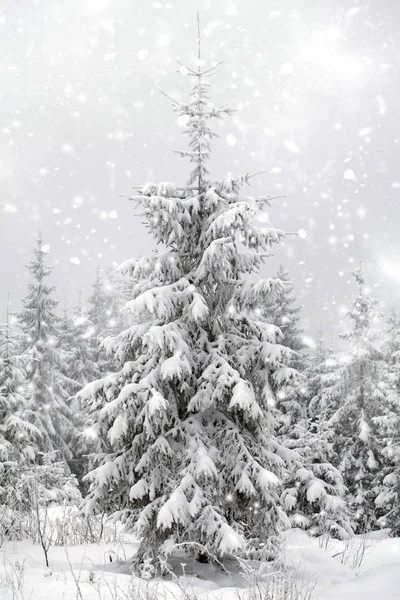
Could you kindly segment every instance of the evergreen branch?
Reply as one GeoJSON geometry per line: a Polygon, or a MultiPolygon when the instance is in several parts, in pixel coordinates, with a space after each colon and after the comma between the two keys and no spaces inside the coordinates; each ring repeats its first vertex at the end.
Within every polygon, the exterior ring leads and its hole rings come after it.
{"type": "Polygon", "coordinates": [[[165,91],[159,90],[161,94],[168,98],[171,101],[177,106],[180,106],[181,103],[176,100],[164,92],[165,91]]]}
{"type": "Polygon", "coordinates": [[[212,71],[214,71],[220,66],[223,64],[223,61],[221,61],[214,66],[206,70],[201,73],[201,76],[204,76],[208,74],[213,75],[212,71]]]}
{"type": "Polygon", "coordinates": [[[262,170],[250,175],[248,175],[246,181],[251,178],[258,176],[258,175],[266,173],[266,169],[262,170]]]}
{"type": "MultiPolygon", "coordinates": [[[[193,185],[177,185],[179,186],[175,186],[177,190],[197,190],[198,188],[197,186],[193,185]]],[[[140,185],[132,186],[132,189],[142,190],[147,184],[142,184],[144,185],[140,185]]],[[[119,194],[119,196],[126,197],[124,198],[132,199],[132,197],[128,195],[119,194]]],[[[176,151],[174,152],[178,152],[180,151],[176,151]]]]}
{"type": "Polygon", "coordinates": [[[273,201],[273,200],[286,198],[285,194],[280,196],[269,196],[266,198],[268,202],[269,201],[273,201]]]}

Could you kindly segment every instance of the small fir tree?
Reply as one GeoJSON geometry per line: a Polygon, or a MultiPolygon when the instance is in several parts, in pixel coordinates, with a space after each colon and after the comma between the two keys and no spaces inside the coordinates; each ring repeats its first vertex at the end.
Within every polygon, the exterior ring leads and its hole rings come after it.
{"type": "MultiPolygon", "coordinates": [[[[284,376],[282,380],[280,369],[272,374],[271,378],[274,394],[277,400],[276,432],[279,440],[285,447],[299,451],[297,458],[290,467],[287,478],[284,483],[286,490],[290,489],[297,477],[303,459],[305,439],[299,433],[307,430],[307,421],[305,417],[306,406],[305,401],[306,381],[304,376],[301,372],[304,368],[305,357],[303,353],[304,347],[302,340],[302,332],[298,325],[300,310],[294,306],[295,302],[293,287],[287,271],[281,266],[277,274],[278,278],[284,285],[284,292],[274,300],[269,299],[264,310],[264,317],[266,321],[271,323],[279,329],[280,342],[290,351],[288,364],[290,369],[284,369],[284,376]]],[[[308,518],[304,516],[304,523],[308,522],[308,518]]],[[[297,511],[297,521],[300,515],[297,511]]],[[[290,505],[287,501],[286,506],[290,505]]],[[[290,506],[289,510],[294,507],[290,506]]]]}
{"type": "Polygon", "coordinates": [[[387,395],[384,407],[383,414],[375,419],[380,432],[382,447],[383,465],[378,474],[377,497],[375,502],[378,512],[380,525],[389,528],[392,535],[399,536],[400,532],[400,316],[397,310],[393,310],[387,320],[387,327],[383,352],[385,371],[385,379],[387,386],[387,395]]]}
{"type": "Polygon", "coordinates": [[[335,450],[339,461],[338,466],[343,475],[348,492],[347,502],[354,516],[354,526],[357,532],[365,532],[377,526],[375,502],[376,491],[375,486],[376,476],[382,465],[380,436],[375,417],[382,415],[386,396],[386,388],[381,349],[381,332],[373,326],[377,319],[376,307],[377,301],[370,296],[365,289],[363,274],[361,268],[353,274],[360,289],[349,315],[353,325],[351,330],[340,336],[349,343],[349,352],[335,359],[336,373],[328,375],[333,379],[333,384],[325,389],[321,397],[327,404],[327,410],[330,415],[330,424],[335,428],[335,450]]]}
{"type": "Polygon", "coordinates": [[[6,324],[0,328],[0,400],[1,412],[0,421],[2,434],[18,460],[22,460],[22,456],[32,458],[32,444],[40,436],[39,432],[31,423],[33,414],[29,409],[27,398],[28,392],[26,385],[26,361],[22,351],[22,337],[15,326],[16,321],[15,317],[11,317],[7,307],[7,315],[6,324]]]}
{"type": "Polygon", "coordinates": [[[65,308],[60,330],[60,338],[58,346],[64,358],[63,363],[63,373],[67,376],[69,384],[66,389],[67,403],[71,410],[73,415],[72,419],[77,431],[75,442],[72,449],[72,457],[67,461],[72,471],[78,478],[81,485],[83,476],[89,469],[89,456],[97,449],[92,439],[87,435],[87,431],[90,427],[92,420],[89,416],[86,407],[77,401],[76,395],[86,384],[99,378],[101,374],[100,370],[95,360],[97,353],[93,348],[93,327],[83,311],[81,297],[79,297],[79,303],[73,313],[72,318],[68,316],[65,308]]]}
{"type": "Polygon", "coordinates": [[[293,527],[301,527],[314,536],[326,534],[341,539],[348,537],[351,533],[349,514],[344,501],[345,489],[342,475],[334,465],[335,459],[333,430],[327,423],[323,413],[314,414],[310,417],[308,404],[313,395],[320,393],[320,362],[324,362],[328,352],[324,347],[321,334],[319,334],[315,351],[308,356],[308,368],[304,370],[301,390],[295,413],[291,415],[290,426],[284,439],[284,444],[295,451],[299,457],[292,465],[285,483],[283,502],[293,527]]]}
{"type": "Polygon", "coordinates": [[[285,487],[282,498],[284,506],[293,527],[299,527],[308,531],[310,535],[317,536],[327,534],[335,538],[342,539],[348,538],[352,531],[349,512],[345,503],[345,494],[346,490],[342,476],[338,469],[332,464],[333,450],[333,431],[326,423],[318,421],[313,423],[303,419],[303,422],[296,425],[291,437],[290,446],[299,455],[299,460],[294,462],[285,481],[285,487]]]}
{"type": "Polygon", "coordinates": [[[24,354],[27,364],[27,383],[29,406],[33,416],[32,422],[41,434],[39,446],[36,450],[36,458],[39,459],[40,453],[56,453],[59,459],[68,460],[72,458],[71,446],[76,437],[76,429],[73,424],[72,412],[68,404],[68,391],[73,384],[73,380],[65,374],[65,357],[58,345],[60,337],[60,320],[54,311],[58,303],[51,297],[54,289],[45,282],[53,269],[45,264],[46,252],[39,237],[34,259],[28,267],[34,281],[29,286],[28,294],[23,301],[23,309],[20,315],[19,322],[25,337],[24,354]]]}
{"type": "Polygon", "coordinates": [[[66,372],[69,376],[71,383],[70,393],[71,397],[75,397],[78,391],[88,383],[100,377],[101,372],[96,360],[98,354],[93,351],[92,340],[94,328],[82,306],[80,295],[78,305],[73,312],[72,317],[69,317],[66,310],[64,310],[64,317],[61,322],[59,346],[65,358],[66,372]]]}
{"type": "Polygon", "coordinates": [[[284,286],[282,294],[267,302],[264,311],[265,320],[279,328],[280,338],[280,343],[286,347],[290,352],[287,366],[292,369],[290,378],[287,368],[281,381],[279,370],[274,374],[272,380],[275,395],[278,401],[279,415],[277,422],[277,433],[281,440],[285,441],[293,431],[296,424],[300,422],[304,411],[304,392],[305,380],[302,374],[305,365],[304,344],[302,338],[303,331],[299,328],[299,318],[300,309],[295,304],[294,288],[287,271],[282,265],[278,271],[277,276],[284,286]]]}
{"type": "MultiPolygon", "coordinates": [[[[27,522],[32,512],[32,493],[34,489],[41,489],[38,499],[40,505],[43,499],[44,485],[48,483],[49,466],[36,467],[34,463],[38,456],[42,436],[35,424],[35,414],[29,402],[30,395],[27,387],[26,366],[26,356],[21,353],[22,344],[21,335],[12,323],[7,309],[7,320],[5,326],[0,328],[0,538],[10,540],[21,539],[28,533],[27,522]],[[41,481],[46,473],[46,482],[41,481]],[[41,471],[39,478],[38,467],[41,471]]],[[[58,488],[58,498],[66,499],[66,490],[58,488]]],[[[74,481],[64,473],[64,479],[69,480],[69,492],[74,486],[74,481]]],[[[54,497],[53,490],[47,487],[46,495],[54,497]]]]}
{"type": "Polygon", "coordinates": [[[322,330],[318,330],[315,349],[308,356],[305,374],[307,382],[306,386],[307,404],[307,413],[309,418],[312,422],[321,421],[328,421],[339,408],[341,400],[341,393],[340,386],[335,385],[340,381],[340,372],[344,358],[348,359],[337,352],[331,347],[327,346],[324,339],[322,330]]]}
{"type": "Polygon", "coordinates": [[[274,300],[270,300],[266,303],[265,310],[265,317],[267,322],[279,327],[282,333],[282,344],[292,350],[291,366],[301,371],[304,358],[303,353],[305,349],[305,345],[302,338],[303,330],[299,327],[300,313],[300,308],[296,306],[296,298],[294,292],[294,286],[290,278],[287,270],[281,265],[277,273],[277,277],[284,283],[284,292],[274,300]]]}
{"type": "Polygon", "coordinates": [[[103,273],[100,269],[97,269],[95,282],[92,286],[93,290],[88,300],[90,307],[87,315],[88,321],[92,326],[92,350],[93,358],[97,365],[98,370],[104,375],[116,368],[115,358],[108,356],[102,343],[105,338],[111,335],[115,334],[123,329],[124,319],[121,310],[126,301],[125,293],[123,289],[123,283],[112,268],[108,267],[103,273]]]}

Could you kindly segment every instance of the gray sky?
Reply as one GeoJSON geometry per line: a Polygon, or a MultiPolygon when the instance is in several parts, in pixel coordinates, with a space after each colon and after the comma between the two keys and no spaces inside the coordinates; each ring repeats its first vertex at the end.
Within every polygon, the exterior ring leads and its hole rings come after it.
{"type": "Polygon", "coordinates": [[[168,101],[158,89],[183,100],[191,90],[191,80],[179,73],[176,58],[193,67],[196,47],[196,11],[200,9],[204,58],[208,64],[224,61],[213,81],[212,100],[218,105],[226,103],[240,111],[220,124],[210,166],[212,178],[221,178],[227,173],[267,171],[255,180],[248,192],[287,196],[275,202],[267,214],[272,224],[287,231],[306,230],[306,240],[291,236],[264,268],[263,275],[271,275],[282,262],[293,276],[309,334],[321,323],[333,338],[343,327],[343,314],[355,291],[349,272],[363,259],[372,289],[387,306],[400,301],[399,197],[400,193],[399,147],[400,141],[398,100],[400,51],[400,6],[398,0],[232,0],[155,2],[144,0],[2,0],[0,16],[0,307],[5,307],[7,292],[11,294],[12,308],[17,309],[29,283],[25,266],[30,260],[39,227],[55,268],[52,280],[71,306],[76,304],[79,289],[87,295],[97,266],[106,266],[152,250],[153,244],[129,202],[118,195],[131,193],[131,185],[155,181],[186,182],[190,167],[171,151],[187,144],[168,101]]]}

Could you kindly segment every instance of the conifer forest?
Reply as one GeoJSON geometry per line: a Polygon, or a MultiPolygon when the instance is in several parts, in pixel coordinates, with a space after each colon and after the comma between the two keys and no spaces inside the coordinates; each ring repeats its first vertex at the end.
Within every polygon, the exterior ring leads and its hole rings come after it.
{"type": "Polygon", "coordinates": [[[398,192],[399,114],[397,107],[400,8],[394,0],[237,1],[171,2],[93,0],[6,2],[0,9],[0,33],[3,38],[0,163],[0,600],[170,600],[391,600],[400,597],[400,269],[398,192]]]}

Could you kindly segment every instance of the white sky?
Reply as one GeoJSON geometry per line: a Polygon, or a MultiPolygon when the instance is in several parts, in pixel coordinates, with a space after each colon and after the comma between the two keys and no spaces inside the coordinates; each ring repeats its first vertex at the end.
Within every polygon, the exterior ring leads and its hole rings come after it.
{"type": "Polygon", "coordinates": [[[196,12],[200,7],[204,58],[208,64],[223,61],[213,82],[212,100],[218,105],[226,103],[240,111],[220,125],[210,166],[213,178],[223,177],[228,172],[267,171],[253,182],[250,193],[286,195],[267,212],[273,225],[288,231],[306,230],[307,239],[289,238],[262,272],[270,276],[282,262],[295,280],[308,333],[312,334],[320,324],[334,337],[342,328],[343,311],[356,289],[349,274],[361,258],[366,266],[371,287],[388,307],[400,299],[399,199],[400,193],[399,148],[400,141],[398,100],[400,44],[399,40],[400,8],[398,0],[343,1],[315,0],[265,0],[152,2],[148,0],[3,0],[0,17],[0,308],[10,291],[13,309],[18,309],[29,280],[26,272],[39,227],[55,267],[52,280],[70,306],[76,305],[79,289],[87,296],[97,266],[103,266],[152,251],[153,243],[128,201],[118,195],[131,193],[131,185],[155,181],[185,182],[190,168],[171,151],[187,145],[169,103],[158,89],[182,99],[190,92],[191,81],[179,73],[176,58],[193,66],[196,42],[196,12]]]}

